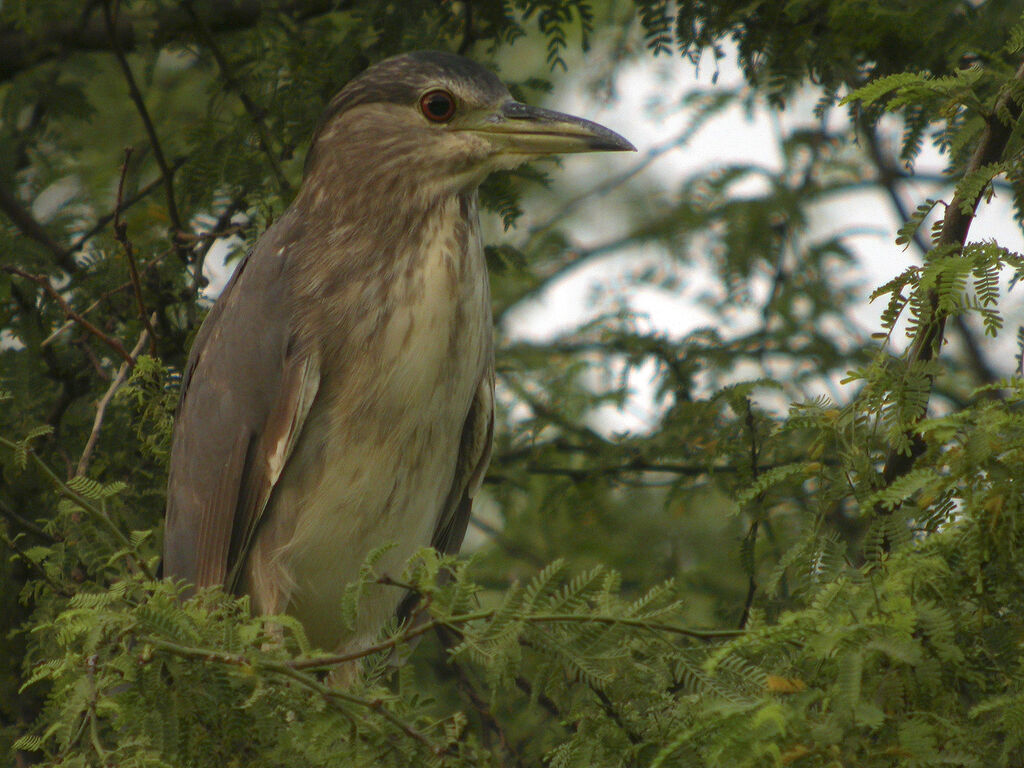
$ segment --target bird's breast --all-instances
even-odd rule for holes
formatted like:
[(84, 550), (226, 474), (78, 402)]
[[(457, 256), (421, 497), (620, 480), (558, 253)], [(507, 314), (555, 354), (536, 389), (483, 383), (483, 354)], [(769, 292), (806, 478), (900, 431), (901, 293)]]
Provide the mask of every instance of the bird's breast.
[[(289, 596), (288, 609), (304, 622), (313, 642), (331, 647), (344, 632), (338, 611), (345, 584), (357, 577), (359, 567), (370, 551), (391, 541), (397, 544), (378, 566), (395, 577), (415, 550), (428, 545), (453, 481), (463, 426), (491, 356), (492, 330), (487, 276), (474, 211), (456, 201), (442, 216), (431, 216), (407, 252), (388, 255), (388, 269), (349, 286), (349, 295), (336, 310), (345, 317), (353, 302), (366, 309), (350, 319), (324, 347), (318, 396), (265, 515), (267, 523), (254, 545), (252, 563), (265, 562), (266, 578), (275, 579)], [(402, 593), (392, 589), (372, 600), (356, 634), (372, 634), (394, 611)]]

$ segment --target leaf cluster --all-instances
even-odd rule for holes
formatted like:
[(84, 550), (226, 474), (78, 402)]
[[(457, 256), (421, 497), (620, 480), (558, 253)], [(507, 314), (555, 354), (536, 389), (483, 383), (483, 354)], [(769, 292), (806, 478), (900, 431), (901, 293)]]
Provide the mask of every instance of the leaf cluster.
[[(1000, 2), (661, 3), (501, 2), (423, 3), (192, 4), (163, 2), (6, 4), (0, 10), (0, 36), (25, 43), (0, 70), (0, 179), (3, 259), (0, 344), (0, 581), (0, 748), (46, 765), (811, 766), (1019, 765), (1023, 761), (1021, 479), (1024, 474), (1024, 390), (989, 344), (1014, 319), (1011, 295), (1023, 258), (992, 240), (968, 237), (971, 214), (1007, 187), (1020, 201), (1020, 7)], [(214, 244), (236, 251), (280, 215), (294, 191), (318, 106), (364, 64), (406, 48), (442, 47), (500, 61), (518, 46), (537, 54), (513, 91), (535, 95), (577, 49), (667, 53), (729, 55), (730, 37), (750, 87), (699, 92), (684, 101), (689, 123), (639, 161), (688, 145), (719, 114), (780, 102), (800, 87), (815, 86), (821, 118), (845, 91), (855, 118), (779, 129), (778, 163), (739, 161), (656, 185), (624, 176), (560, 196), (538, 169), (491, 179), (482, 196), (508, 228), (487, 248), (498, 331), (498, 412), (494, 458), (461, 559), (421, 551), (400, 573), (381, 573), (378, 550), (338, 607), (351, 624), (374, 589), (401, 589), (419, 598), (406, 620), (389, 625), (369, 648), (312, 649), (294, 618), (253, 616), (246, 599), (157, 580), (167, 445), (185, 352), (210, 304), (203, 274)], [(875, 290), (881, 316), (873, 336), (850, 317), (863, 292), (849, 271), (858, 258), (852, 232), (823, 229), (837, 202), (867, 187), (897, 201), (897, 242), (921, 258)], [(930, 139), (946, 154), (950, 181), (912, 211), (898, 211), (913, 176), (879, 153), (882, 109), (898, 117), (905, 163)], [(589, 314), (569, 330), (517, 334), (515, 318), (582, 268), (601, 273), (586, 300)], [(680, 332), (656, 330), (641, 301), (686, 294), (700, 318)], [(53, 18), (77, 18), (82, 34), (104, 27), (103, 10), (117, 11), (115, 30), (85, 48), (56, 35)], [(586, 225), (585, 208), (610, 221), (622, 209), (620, 232)], [(152, 133), (129, 93), (129, 79), (141, 90)], [(540, 211), (539, 222), (514, 228), (523, 211)]]

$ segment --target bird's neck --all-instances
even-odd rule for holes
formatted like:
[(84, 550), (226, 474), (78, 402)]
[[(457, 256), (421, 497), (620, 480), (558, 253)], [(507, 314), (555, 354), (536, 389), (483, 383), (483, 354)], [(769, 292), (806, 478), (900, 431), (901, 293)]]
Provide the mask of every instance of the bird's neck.
[[(437, 196), (425, 205), (421, 196), (408, 194), (386, 206), (356, 204), (324, 195), (318, 200), (318, 189), (306, 191), (309, 202), (324, 209), (297, 218), (306, 224), (288, 258), (288, 277), (295, 315), (306, 317), (314, 334), (340, 335), (365, 325), (369, 317), (386, 318), (390, 308), (403, 301), (402, 286), (414, 285), (424, 270), (442, 269), (451, 273), (454, 283), (486, 283), (486, 270), (480, 245), (477, 190)], [(295, 206), (306, 205), (300, 195)]]

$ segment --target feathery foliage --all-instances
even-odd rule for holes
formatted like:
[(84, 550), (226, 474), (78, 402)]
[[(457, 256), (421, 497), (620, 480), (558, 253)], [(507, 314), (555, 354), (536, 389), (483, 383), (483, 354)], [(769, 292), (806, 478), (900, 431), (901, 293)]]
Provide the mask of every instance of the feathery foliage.
[[(1014, 766), (1024, 762), (1024, 556), (1024, 385), (998, 345), (1009, 328), (1024, 340), (1014, 299), (1024, 257), (972, 227), (974, 214), (1010, 197), (1019, 234), (1023, 210), (1022, 137), (1024, 22), (1017, 3), (951, 0), (788, 2), (538, 2), (276, 3), (49, 0), (0, 6), (0, 443), (0, 747), (16, 765), (109, 766), (767, 766)], [(566, 73), (598, 98), (614, 99), (627, 66), (662, 64), (677, 55), (717, 76), (735, 62), (746, 79), (649, 106), (653, 121), (687, 114), (682, 131), (661, 137), (622, 174), (563, 188), (565, 174), (534, 167), (490, 179), (481, 197), (498, 220), (487, 249), (498, 334), (498, 421), (493, 462), (463, 558), (420, 551), (400, 573), (381, 573), (378, 549), (337, 607), (353, 625), (368, 586), (412, 590), (422, 598), (406, 623), (389, 625), (372, 646), (343, 656), (313, 647), (292, 617), (253, 617), (247, 600), (210, 589), (181, 601), (184, 586), (157, 579), (170, 427), (187, 349), (211, 303), (206, 280), (258, 237), (292, 199), (318, 108), (365, 64), (404, 49), (457, 49), (500, 68), (516, 93), (537, 101)], [(641, 172), (730, 112), (796, 109), (811, 95), (815, 121), (778, 122), (777, 164), (759, 157), (648, 180)], [(897, 218), (886, 238), (906, 253), (868, 297), (851, 276), (861, 254), (856, 232), (822, 226), (867, 187), (873, 224)], [(532, 308), (587, 270), (599, 276), (573, 327), (532, 335), (517, 330)], [(683, 295), (703, 320), (665, 332), (641, 302)], [(947, 165), (939, 180), (921, 172), (929, 143)], [(870, 329), (852, 317), (868, 301), (878, 301)]]

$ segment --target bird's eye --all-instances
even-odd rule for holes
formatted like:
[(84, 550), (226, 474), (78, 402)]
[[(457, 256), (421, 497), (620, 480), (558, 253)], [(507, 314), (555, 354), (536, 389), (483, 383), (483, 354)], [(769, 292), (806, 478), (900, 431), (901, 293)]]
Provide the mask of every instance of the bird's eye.
[(426, 118), (434, 122), (446, 122), (452, 117), (455, 111), (455, 99), (450, 93), (444, 90), (432, 90), (422, 96), (420, 102), (421, 111)]

